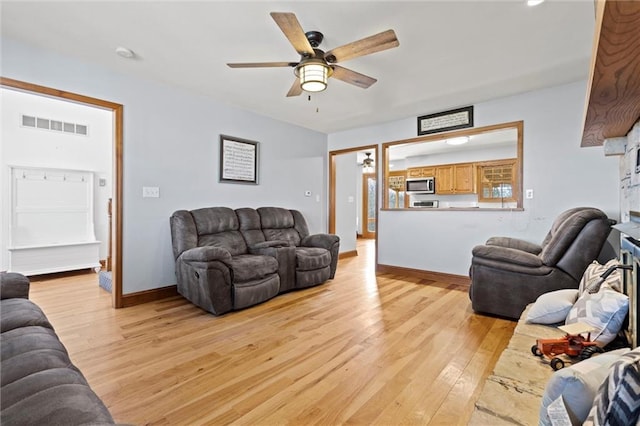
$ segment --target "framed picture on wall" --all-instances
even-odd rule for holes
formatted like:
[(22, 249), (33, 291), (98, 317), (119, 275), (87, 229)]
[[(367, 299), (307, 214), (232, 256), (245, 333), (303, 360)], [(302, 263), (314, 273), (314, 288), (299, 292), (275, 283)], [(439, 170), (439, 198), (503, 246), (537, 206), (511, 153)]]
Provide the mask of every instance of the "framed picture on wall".
[(258, 142), (222, 135), (220, 135), (220, 182), (233, 183), (237, 183), (258, 184)]

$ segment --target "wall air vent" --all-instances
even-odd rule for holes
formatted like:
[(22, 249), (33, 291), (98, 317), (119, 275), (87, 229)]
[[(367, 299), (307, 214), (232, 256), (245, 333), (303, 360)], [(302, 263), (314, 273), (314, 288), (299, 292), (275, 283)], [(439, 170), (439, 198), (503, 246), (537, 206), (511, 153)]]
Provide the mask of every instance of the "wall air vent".
[(88, 125), (68, 122), (53, 119), (31, 116), (22, 114), (21, 117), (21, 123), (22, 127), (28, 127), (59, 132), (70, 133), (84, 136), (88, 136)]

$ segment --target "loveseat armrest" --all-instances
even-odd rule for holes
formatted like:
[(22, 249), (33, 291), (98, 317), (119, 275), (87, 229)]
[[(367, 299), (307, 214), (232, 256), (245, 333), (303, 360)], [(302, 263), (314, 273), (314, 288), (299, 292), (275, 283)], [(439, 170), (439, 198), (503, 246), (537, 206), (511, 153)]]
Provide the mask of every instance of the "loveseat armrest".
[(331, 250), (334, 245), (340, 241), (339, 236), (332, 234), (315, 234), (304, 237), (301, 241), (301, 246), (310, 247), (319, 247)]
[(0, 272), (0, 299), (21, 298), (28, 299), (29, 295), (30, 283), (27, 277), (19, 273), (12, 273)]
[(502, 263), (506, 265), (517, 265), (534, 268), (542, 267), (543, 265), (542, 259), (538, 256), (528, 252), (512, 248), (499, 246), (485, 245), (480, 245), (473, 248), (472, 253), (474, 258), (478, 258), (492, 261)]
[(507, 237), (492, 237), (487, 240), (486, 245), (489, 246), (498, 246), (503, 247), (510, 248), (523, 251), (536, 255), (542, 252), (542, 248), (540, 245), (523, 240), (515, 238)]
[(186, 262), (195, 262), (230, 261), (232, 257), (229, 251), (221, 247), (205, 246), (190, 249), (183, 252), (179, 258)]
[(306, 247), (318, 247), (323, 248), (329, 251), (331, 255), (330, 272), (329, 278), (333, 279), (336, 272), (339, 252), (340, 240), (339, 236), (332, 234), (315, 234), (313, 235), (309, 235), (303, 238), (300, 245)]

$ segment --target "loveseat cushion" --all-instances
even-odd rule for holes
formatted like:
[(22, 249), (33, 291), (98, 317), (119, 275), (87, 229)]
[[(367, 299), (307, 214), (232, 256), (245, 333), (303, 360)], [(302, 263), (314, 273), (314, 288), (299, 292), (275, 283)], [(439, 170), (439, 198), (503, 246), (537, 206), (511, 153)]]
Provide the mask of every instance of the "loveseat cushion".
[(266, 277), (260, 280), (255, 280), (243, 283), (237, 283), (233, 285), (233, 305), (234, 309), (241, 309), (261, 303), (274, 297), (279, 293), (280, 287), (280, 280), (278, 275), (274, 274)]
[(296, 252), (297, 263), (296, 268), (299, 271), (306, 271), (320, 269), (329, 266), (331, 262), (331, 256), (328, 250), (322, 248), (312, 247), (297, 247)]
[(245, 240), (239, 230), (239, 222), (234, 210), (224, 207), (213, 207), (194, 210), (191, 213), (194, 220), (198, 237), (197, 246), (211, 246), (224, 248), (228, 250), (232, 256), (247, 253), (247, 248)]
[(278, 269), (278, 262), (274, 257), (268, 256), (246, 254), (232, 257), (231, 260), (226, 260), (225, 263), (231, 268), (233, 275), (232, 281), (235, 283), (239, 283), (259, 279), (268, 275), (276, 273)]
[(284, 240), (288, 241), (295, 246), (299, 246), (301, 242), (301, 237), (298, 231), (295, 227), (296, 225), (293, 214), (288, 209), (273, 207), (262, 207), (257, 209), (260, 216), (261, 224), (264, 235), (267, 240)]
[(0, 333), (21, 327), (32, 326), (32, 325), (45, 327), (54, 329), (40, 308), (28, 299), (15, 298), (13, 299), (5, 299), (0, 301)]

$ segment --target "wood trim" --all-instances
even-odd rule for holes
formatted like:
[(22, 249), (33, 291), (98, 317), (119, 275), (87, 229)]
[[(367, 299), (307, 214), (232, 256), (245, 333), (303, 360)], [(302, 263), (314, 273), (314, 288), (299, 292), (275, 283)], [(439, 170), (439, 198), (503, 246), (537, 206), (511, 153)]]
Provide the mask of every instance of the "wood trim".
[(377, 273), (384, 274), (391, 274), (417, 278), (435, 281), (445, 282), (457, 285), (466, 286), (470, 286), (470, 278), (466, 276), (457, 275), (432, 271), (422, 270), (389, 265), (378, 264), (376, 270)]
[(518, 179), (519, 185), (517, 185), (517, 189), (519, 192), (517, 199), (517, 210), (523, 209), (523, 190), (524, 186), (523, 181), (524, 177), (523, 173), (524, 155), (523, 143), (524, 127), (524, 121), (519, 121), (516, 125), (518, 131), (517, 152), (517, 156), (516, 171)]
[(108, 101), (74, 93), (38, 85), (0, 76), (0, 86), (71, 101), (112, 111), (114, 120), (113, 160), (112, 158), (114, 179), (113, 186), (115, 207), (112, 228), (112, 232), (115, 237), (113, 242), (112, 293), (112, 306), (116, 308), (123, 308), (122, 293), (122, 268), (123, 212), (122, 208), (123, 192), (123, 105)]
[[(362, 146), (331, 151), (329, 153), (329, 233), (335, 233), (335, 217), (336, 201), (335, 196), (336, 188), (336, 174), (335, 159), (336, 155), (367, 150), (374, 150), (375, 158), (379, 158), (379, 148), (377, 144), (373, 145)], [(376, 227), (375, 234), (378, 235), (379, 213), (380, 209), (379, 198), (379, 194), (381, 189), (378, 168), (377, 164), (374, 168), (376, 177), (377, 186), (375, 203), (376, 207)], [(378, 240), (376, 237), (375, 242), (375, 265), (378, 265)]]
[(122, 296), (122, 307), (124, 308), (142, 304), (167, 298), (174, 297), (179, 295), (176, 284), (169, 286), (126, 294)]
[(113, 162), (115, 182), (114, 183), (114, 197), (111, 205), (114, 218), (112, 225), (113, 260), (112, 265), (113, 288), (112, 291), (112, 305), (116, 308), (124, 308), (123, 293), (123, 260), (122, 256), (123, 250), (123, 188), (124, 184), (123, 177), (123, 106), (119, 105), (114, 111), (114, 157)]
[(335, 155), (330, 152), (329, 155), (329, 217), (329, 234), (336, 234), (336, 174)]
[(29, 92), (48, 95), (53, 97), (76, 101), (80, 103), (101, 107), (105, 109), (114, 110), (123, 105), (100, 99), (47, 87), (17, 80), (5, 77), (0, 77), (0, 85)]
[(587, 101), (585, 105), (583, 133), (581, 147), (601, 146), (605, 138), (622, 137), (628, 133), (640, 117), (640, 65), (640, 30), (640, 1), (629, 1), (597, 0), (596, 5), (596, 17), (591, 69), (587, 92)]
[(352, 250), (350, 251), (339, 253), (338, 259), (340, 260), (342, 259), (354, 257), (358, 256), (358, 254), (357, 250)]
[[(361, 237), (367, 239), (372, 239), (376, 237), (375, 232), (368, 231), (368, 225), (369, 227), (368, 219), (368, 179), (371, 178), (376, 179), (376, 173), (362, 173), (362, 213), (361, 217), (362, 225), (362, 230)], [(374, 222), (377, 222), (377, 214), (376, 218)], [(376, 182), (376, 191), (377, 189), (377, 180)]]
[(386, 142), (381, 145), (384, 147), (390, 147), (394, 145), (418, 142), (426, 142), (453, 138), (457, 137), (468, 136), (476, 134), (516, 127), (516, 128), (520, 129), (523, 122), (521, 119), (520, 121), (516, 121), (480, 127), (476, 127), (463, 130), (434, 134), (413, 138)]
[[(383, 178), (382, 190), (383, 196), (383, 205), (382, 210), (402, 210), (385, 208), (388, 206), (388, 177), (390, 172), (388, 166), (388, 149), (395, 145), (411, 143), (436, 141), (446, 139), (465, 136), (510, 128), (516, 128), (518, 133), (517, 142), (517, 174), (519, 183), (517, 187), (518, 194), (517, 203), (517, 209), (523, 209), (523, 165), (524, 161), (523, 156), (523, 144), (524, 122), (522, 120), (498, 124), (443, 133), (434, 134), (408, 139), (386, 142), (382, 144)], [(479, 209), (473, 209), (475, 212)]]

